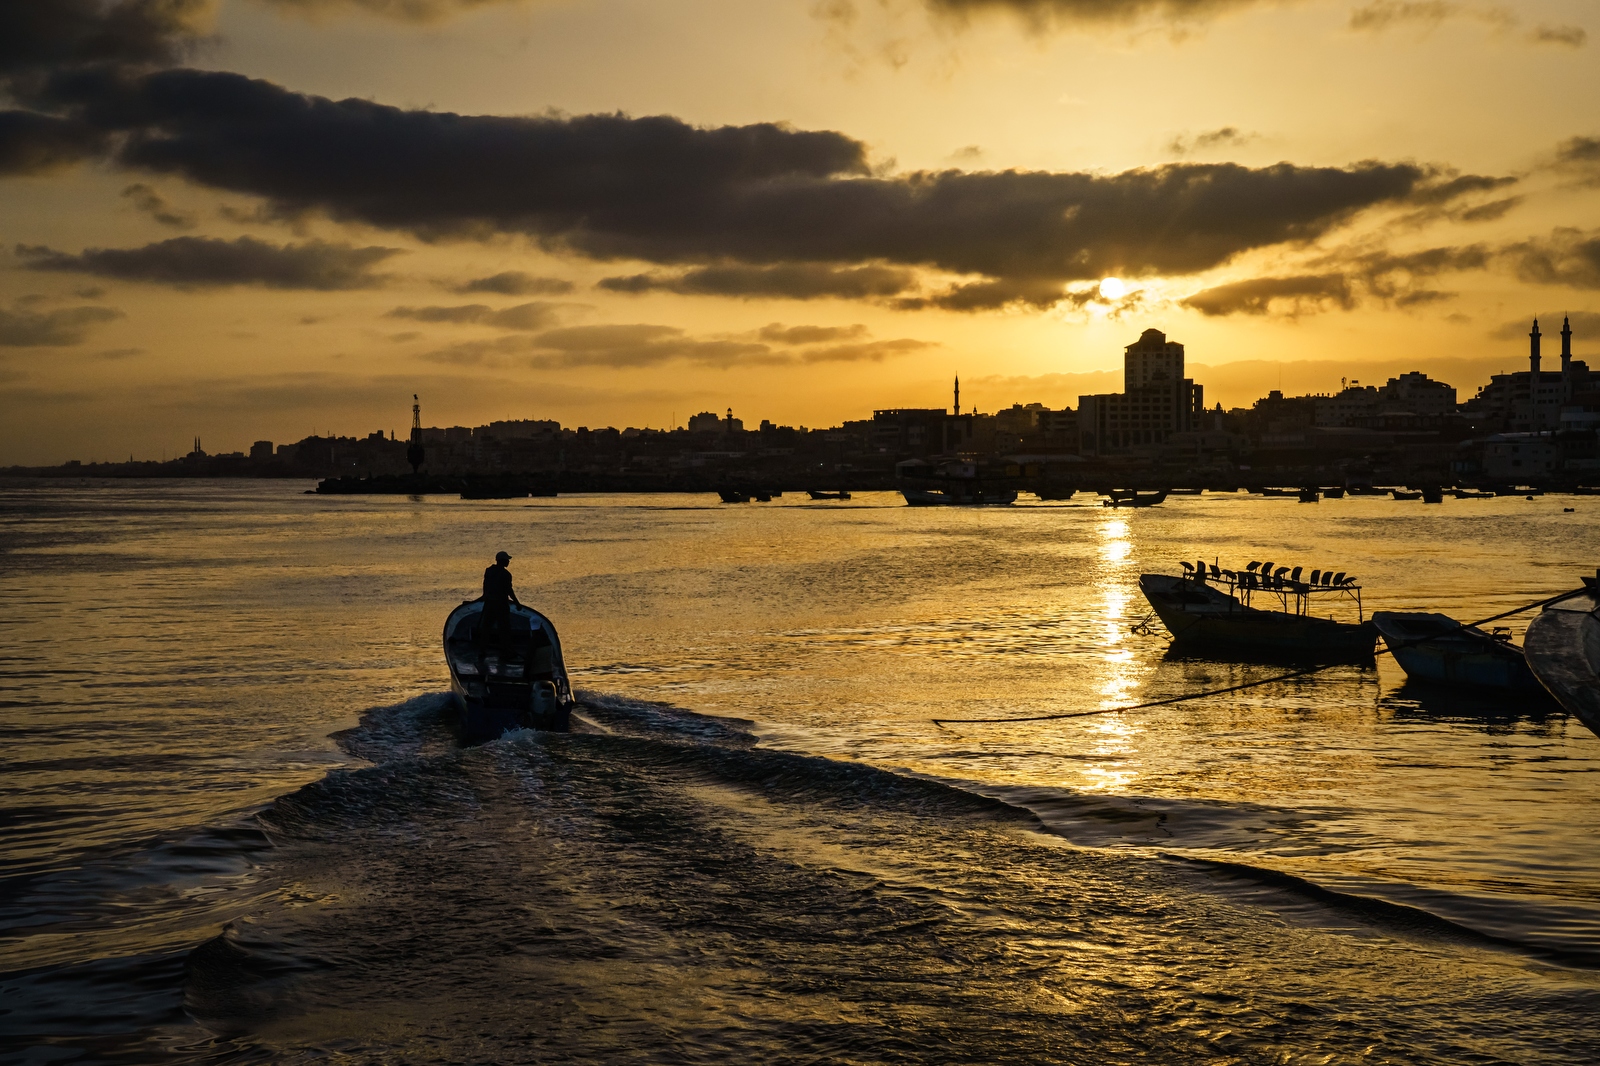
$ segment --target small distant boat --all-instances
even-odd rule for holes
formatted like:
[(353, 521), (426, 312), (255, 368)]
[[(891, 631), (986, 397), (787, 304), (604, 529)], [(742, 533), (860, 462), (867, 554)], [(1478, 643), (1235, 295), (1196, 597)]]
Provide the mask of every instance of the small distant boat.
[(478, 640), (483, 608), (481, 599), (464, 602), (450, 613), (444, 625), (443, 644), (458, 716), (458, 732), (463, 744), (481, 744), (518, 729), (532, 728), (561, 732), (569, 731), (573, 699), (556, 630), (546, 617), (530, 608), (516, 604), (511, 605), (511, 632), (502, 645), (498, 634), (483, 645)]
[(1298, 500), (1302, 503), (1314, 503), (1319, 502), (1321, 495), (1320, 489), (1313, 487), (1308, 487), (1299, 491)]
[(1395, 659), (1411, 679), (1438, 683), (1515, 690), (1537, 690), (1539, 685), (1528, 666), (1523, 650), (1510, 642), (1509, 634), (1489, 633), (1460, 623), (1444, 614), (1376, 611), (1371, 618)]
[(1042, 501), (1062, 501), (1069, 500), (1076, 494), (1077, 490), (1075, 486), (1041, 486), (1033, 490), (1036, 496)]
[(1563, 708), (1580, 719), (1593, 731), (1600, 735), (1600, 570), (1595, 577), (1584, 577), (1585, 591), (1549, 605), (1531, 622), (1525, 635), (1524, 648), (1528, 664), (1538, 681)]
[(1346, 492), (1352, 496), (1386, 496), (1390, 494), (1390, 489), (1377, 487), (1370, 485), (1352, 485), (1347, 487)]
[(813, 500), (848, 500), (852, 498), (848, 491), (842, 490), (834, 492), (814, 490), (808, 490), (809, 497)]
[[(1360, 586), (1350, 575), (1316, 569), (1303, 581), (1304, 568), (1252, 562), (1242, 571), (1227, 570), (1215, 565), (1181, 563), (1184, 575), (1142, 574), (1139, 580), (1142, 592), (1172, 636), (1174, 648), (1221, 652), (1245, 658), (1287, 659), (1314, 662), (1363, 662), (1372, 660), (1378, 632), (1362, 615)], [(1312, 614), (1313, 605), (1328, 601), (1341, 601), (1354, 608), (1354, 623)]]
[(1321, 488), (1322, 496), (1327, 499), (1339, 499), (1343, 498), (1346, 492), (1345, 488), (1341, 486)]
[(1442, 503), (1443, 497), (1443, 492), (1441, 488), (1429, 486), (1421, 489), (1422, 499), (1424, 503), (1433, 504)]
[(1104, 507), (1149, 507), (1161, 504), (1168, 497), (1168, 490), (1160, 490), (1152, 492), (1140, 492), (1136, 490), (1113, 490), (1107, 493), (1107, 498), (1101, 502)]
[(1168, 495), (1191, 495), (1196, 496), (1201, 495), (1205, 492), (1205, 488), (1173, 488), (1168, 490)]
[(1301, 493), (1301, 489), (1280, 487), (1263, 487), (1259, 493), (1264, 497), (1296, 497)]
[(1423, 491), (1414, 491), (1396, 488), (1391, 491), (1392, 496), (1395, 500), (1410, 501), (1419, 500), (1423, 498)]
[(1452, 494), (1458, 499), (1488, 499), (1495, 498), (1496, 494), (1494, 492), (1467, 488), (1456, 488)]

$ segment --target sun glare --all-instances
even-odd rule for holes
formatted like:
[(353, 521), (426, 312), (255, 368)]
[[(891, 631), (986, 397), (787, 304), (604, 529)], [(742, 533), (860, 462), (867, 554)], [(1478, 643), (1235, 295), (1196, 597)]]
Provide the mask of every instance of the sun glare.
[(1125, 295), (1127, 290), (1123, 281), (1115, 277), (1107, 277), (1100, 282), (1099, 293), (1101, 297), (1110, 300), (1120, 299)]

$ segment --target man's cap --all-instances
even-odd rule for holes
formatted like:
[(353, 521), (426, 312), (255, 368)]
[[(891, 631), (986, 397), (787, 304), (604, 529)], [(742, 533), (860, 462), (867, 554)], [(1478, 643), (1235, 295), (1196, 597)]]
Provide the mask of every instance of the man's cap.
[(511, 561), (511, 556), (504, 551), (501, 551), (496, 554), (495, 559), (497, 563), (505, 563)]

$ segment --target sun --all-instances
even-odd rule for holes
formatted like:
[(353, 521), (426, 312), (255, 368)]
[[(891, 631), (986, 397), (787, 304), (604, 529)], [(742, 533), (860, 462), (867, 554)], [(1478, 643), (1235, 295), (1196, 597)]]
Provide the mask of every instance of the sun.
[(1109, 300), (1116, 300), (1122, 298), (1127, 292), (1126, 286), (1122, 280), (1116, 277), (1106, 277), (1099, 284), (1099, 295), (1103, 298)]

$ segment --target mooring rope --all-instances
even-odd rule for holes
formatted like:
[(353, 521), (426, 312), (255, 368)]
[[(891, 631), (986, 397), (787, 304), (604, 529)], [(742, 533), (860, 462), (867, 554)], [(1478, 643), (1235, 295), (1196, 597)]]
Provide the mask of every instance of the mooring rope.
[[(1255, 688), (1321, 672), (1341, 664), (1334, 663), (1315, 666), (1241, 684), (1127, 706), (1036, 716), (961, 719), (939, 718), (931, 720), (934, 725), (961, 724), (1019, 723), (1050, 721), (1142, 710)], [(1589, 591), (1585, 588), (1580, 588), (1472, 622), (1456, 624), (1455, 628), (1401, 643), (1399, 647), (1412, 647), (1450, 634), (1458, 630), (1480, 626), (1537, 608), (1541, 608)], [(1391, 654), (1396, 648), (1385, 640), (1385, 646), (1374, 655)]]

